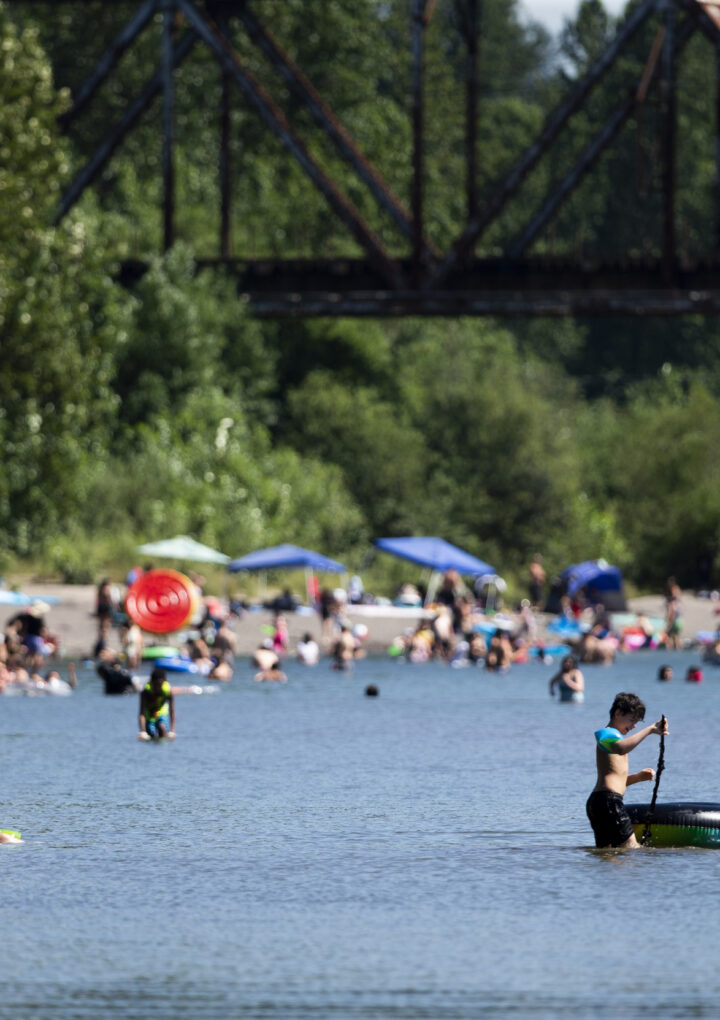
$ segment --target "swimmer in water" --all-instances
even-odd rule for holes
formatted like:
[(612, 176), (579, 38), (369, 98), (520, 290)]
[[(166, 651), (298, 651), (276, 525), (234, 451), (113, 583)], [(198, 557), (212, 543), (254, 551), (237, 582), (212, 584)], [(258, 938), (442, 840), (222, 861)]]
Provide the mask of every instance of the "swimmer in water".
[(584, 699), (584, 677), (578, 666), (576, 659), (572, 655), (568, 655), (563, 658), (560, 671), (551, 679), (549, 687), (550, 695), (554, 696), (556, 684), (559, 689), (561, 702), (583, 703)]
[(663, 718), (631, 735), (631, 732), (645, 714), (645, 705), (635, 694), (618, 693), (610, 710), (610, 719), (607, 726), (595, 732), (596, 743), (597, 783), (587, 802), (586, 808), (598, 848), (636, 848), (640, 846), (634, 834), (632, 823), (624, 805), (623, 798), (628, 785), (654, 780), (655, 770), (648, 767), (635, 774), (628, 774), (628, 754), (651, 734), (663, 735), (668, 733), (667, 721)]
[(254, 680), (258, 682), (272, 682), (287, 683), (287, 675), (280, 669), (279, 664), (277, 664), (266, 669), (260, 671), (254, 675)]

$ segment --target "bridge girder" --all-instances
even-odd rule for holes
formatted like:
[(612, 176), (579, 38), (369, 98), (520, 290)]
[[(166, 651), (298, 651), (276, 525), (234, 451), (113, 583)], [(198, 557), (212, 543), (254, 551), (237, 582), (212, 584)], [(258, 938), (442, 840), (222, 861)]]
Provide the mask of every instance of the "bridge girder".
[[(221, 232), (218, 258), (197, 261), (229, 272), (237, 282), (238, 294), (262, 316), (365, 315), (714, 315), (720, 313), (720, 246), (717, 258), (686, 264), (677, 255), (675, 233), (675, 63), (692, 34), (700, 31), (720, 53), (720, 3), (716, 0), (641, 0), (620, 24), (615, 38), (547, 118), (541, 132), (487, 196), (477, 195), (476, 127), (478, 98), (477, 43), (479, 0), (458, 0), (468, 57), (466, 138), (467, 222), (453, 244), (443, 253), (427, 235), (425, 213), (423, 48), (436, 0), (409, 0), (408, 36), (411, 54), (412, 167), (409, 211), (386, 183), (308, 79), (266, 27), (251, 0), (138, 0), (133, 16), (102, 56), (76, 94), (61, 124), (68, 132), (124, 55), (157, 14), (163, 15), (162, 48), (158, 69), (72, 181), (58, 208), (56, 223), (64, 217), (107, 164), (117, 148), (155, 99), (163, 99), (163, 118), (164, 246), (169, 249), (175, 241), (174, 73), (197, 44), (205, 45), (217, 61), (224, 85), (221, 147)], [(614, 263), (533, 258), (527, 251), (635, 112), (654, 82), (658, 87), (663, 120), (661, 257), (640, 263), (630, 258)], [(306, 173), (364, 253), (364, 257), (332, 260), (241, 259), (233, 251), (230, 231), (229, 88), (235, 87)], [(618, 58), (633, 37), (653, 17), (660, 25), (642, 79), (627, 93), (515, 238), (509, 240), (502, 255), (478, 258), (476, 246)], [(410, 252), (391, 253), (301, 138), (278, 105), (236, 54), (229, 29), (232, 18), (285, 81), (287, 86), (406, 239)], [(143, 267), (129, 263), (121, 276), (130, 282)], [(45, 3), (51, 0), (6, 0), (11, 4)], [(720, 196), (720, 141), (718, 145), (717, 190)], [(53, 0), (80, 5), (98, 0)], [(186, 27), (177, 33), (178, 16)], [(108, 5), (128, 0), (100, 0)]]

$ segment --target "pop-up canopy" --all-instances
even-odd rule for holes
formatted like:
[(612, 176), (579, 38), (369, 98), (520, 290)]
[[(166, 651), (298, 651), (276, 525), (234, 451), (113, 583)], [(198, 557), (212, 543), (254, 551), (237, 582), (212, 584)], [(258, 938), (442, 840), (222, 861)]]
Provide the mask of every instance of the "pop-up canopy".
[(471, 575), (495, 574), (494, 568), (485, 562), (440, 538), (434, 537), (377, 538), (374, 544), (379, 548), (394, 555), (404, 558), (436, 571), (455, 570), (462, 574)]
[(346, 572), (346, 567), (341, 563), (314, 551), (290, 544), (285, 544), (265, 549), (259, 550), (236, 559), (228, 564), (228, 571), (255, 570), (270, 570), (280, 568), (307, 568), (314, 570), (341, 573)]
[(165, 559), (171, 559), (195, 562), (228, 564), (230, 557), (187, 536), (181, 535), (170, 539), (153, 542), (138, 546), (136, 551), (148, 556)]
[(621, 611), (625, 609), (625, 600), (622, 574), (618, 567), (610, 565), (602, 559), (570, 565), (562, 574), (562, 578), (566, 585), (567, 593), (572, 596), (582, 589), (587, 595), (591, 602), (603, 602), (606, 608), (612, 611)]
[(568, 594), (572, 595), (582, 588), (589, 586), (599, 591), (618, 591), (622, 589), (623, 581), (621, 571), (617, 567), (609, 565), (603, 560), (587, 561), (570, 566), (563, 572), (562, 577), (566, 580)]

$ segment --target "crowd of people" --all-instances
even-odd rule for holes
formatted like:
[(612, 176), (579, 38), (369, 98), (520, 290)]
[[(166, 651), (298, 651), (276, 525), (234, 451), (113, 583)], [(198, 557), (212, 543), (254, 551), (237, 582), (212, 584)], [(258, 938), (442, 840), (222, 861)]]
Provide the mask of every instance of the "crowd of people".
[[(662, 629), (641, 612), (621, 627), (613, 626), (613, 615), (601, 604), (586, 604), (580, 592), (560, 597), (555, 631), (551, 634), (542, 612), (547, 581), (539, 555), (529, 563), (527, 596), (512, 613), (503, 611), (500, 588), (489, 598), (486, 579), (470, 588), (456, 570), (446, 570), (433, 594), (408, 582), (397, 588), (393, 604), (419, 609), (420, 620), (390, 641), (389, 654), (414, 664), (440, 660), (454, 667), (479, 666), (490, 672), (503, 672), (536, 656), (545, 662), (562, 655), (561, 669), (551, 680), (550, 693), (559, 692), (560, 700), (581, 701), (583, 696), (582, 663), (612, 663), (619, 652), (650, 647), (673, 649), (683, 647), (683, 611), (681, 593), (675, 579), (669, 577), (665, 595), (666, 611)], [(316, 587), (311, 593), (319, 622), (319, 636), (308, 628), (293, 645), (287, 615), (299, 609), (299, 601), (288, 589), (264, 607), (273, 610), (272, 624), (263, 624), (263, 636), (251, 656), (256, 682), (284, 683), (287, 679), (284, 665), (290, 656), (303, 666), (316, 666), (324, 657), (335, 670), (348, 670), (367, 653), (368, 626), (350, 621), (352, 608), (369, 602), (360, 578), (355, 576), (347, 590)], [(97, 629), (91, 657), (109, 695), (143, 689), (147, 676), (137, 676), (156, 649), (146, 647), (158, 637), (150, 637), (125, 612), (125, 592), (149, 567), (135, 567), (127, 574), (125, 591), (105, 577), (97, 585), (94, 612)], [(48, 630), (44, 617), (49, 607), (39, 602), (17, 611), (7, 620), (0, 650), (0, 692), (70, 693), (75, 673), (65, 682), (53, 666), (59, 642)], [(204, 577), (192, 574), (200, 608), (185, 631), (182, 645), (173, 650), (190, 673), (225, 682), (232, 679), (237, 649), (234, 621), (249, 610), (245, 603), (203, 596)], [(705, 656), (720, 656), (720, 637), (706, 646)], [(702, 679), (701, 667), (693, 667), (686, 679), (696, 682)]]
[(23, 607), (6, 621), (0, 645), (0, 694), (46, 695), (69, 695), (77, 683), (75, 666), (72, 662), (68, 664), (68, 679), (64, 681), (54, 663), (59, 653), (59, 638), (48, 630), (45, 618), (49, 605), (37, 599), (31, 604)]

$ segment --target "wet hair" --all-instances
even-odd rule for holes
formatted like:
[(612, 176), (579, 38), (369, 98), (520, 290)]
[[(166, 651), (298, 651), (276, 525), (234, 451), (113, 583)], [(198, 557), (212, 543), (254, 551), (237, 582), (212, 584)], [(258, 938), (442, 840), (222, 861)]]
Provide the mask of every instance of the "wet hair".
[(365, 695), (371, 697), (378, 696), (379, 692), (378, 687), (374, 684), (369, 684), (365, 689)]
[(644, 704), (640, 698), (635, 694), (622, 692), (617, 694), (611, 707), (610, 714), (611, 719), (616, 714), (629, 715), (636, 721), (644, 719), (646, 709)]
[(166, 673), (164, 669), (160, 667), (154, 667), (151, 673), (151, 681), (157, 681), (155, 680), (165, 681), (166, 677)]
[(562, 660), (561, 666), (563, 671), (568, 671), (577, 668), (577, 662), (576, 658), (572, 655), (566, 655)]
[(658, 671), (658, 680), (663, 681), (669, 680), (672, 672), (672, 667), (666, 664), (660, 667)]

